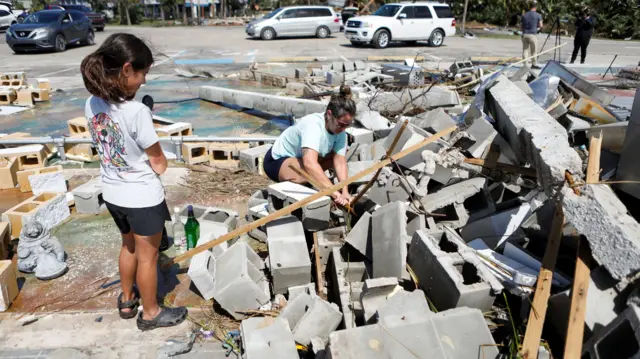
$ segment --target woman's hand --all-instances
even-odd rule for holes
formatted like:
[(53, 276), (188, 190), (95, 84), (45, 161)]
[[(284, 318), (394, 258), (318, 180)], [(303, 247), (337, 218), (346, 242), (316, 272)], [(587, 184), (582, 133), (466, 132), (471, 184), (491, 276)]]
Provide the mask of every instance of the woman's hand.
[(331, 197), (333, 198), (334, 202), (343, 207), (344, 207), (350, 203), (351, 199), (351, 198), (348, 194), (344, 195), (346, 194), (339, 192), (334, 192)]

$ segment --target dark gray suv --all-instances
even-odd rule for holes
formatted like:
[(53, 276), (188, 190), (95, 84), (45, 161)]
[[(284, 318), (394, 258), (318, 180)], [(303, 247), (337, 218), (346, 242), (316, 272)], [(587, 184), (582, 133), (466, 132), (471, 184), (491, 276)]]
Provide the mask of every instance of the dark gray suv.
[(83, 12), (73, 10), (69, 11), (63, 10), (44, 10), (35, 13), (27, 17), (22, 23), (13, 25), (6, 31), (6, 39), (7, 43), (15, 53), (44, 49), (50, 49), (61, 52), (66, 50), (68, 44), (74, 44), (79, 43), (85, 45), (93, 45), (95, 41), (91, 22)]

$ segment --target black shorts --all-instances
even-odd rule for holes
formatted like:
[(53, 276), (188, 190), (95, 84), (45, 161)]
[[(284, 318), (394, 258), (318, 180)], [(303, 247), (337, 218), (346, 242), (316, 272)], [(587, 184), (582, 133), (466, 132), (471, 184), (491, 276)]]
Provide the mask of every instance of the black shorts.
[(139, 208), (128, 208), (122, 207), (106, 202), (106, 206), (122, 234), (126, 234), (132, 231), (134, 234), (142, 236), (151, 236), (163, 231), (166, 221), (171, 221), (171, 217), (165, 200), (163, 202), (153, 207)]
[(285, 160), (291, 157), (284, 157), (277, 159), (273, 159), (271, 149), (269, 149), (264, 158), (263, 167), (265, 172), (270, 179), (276, 182), (279, 182), (279, 171), (283, 164)]

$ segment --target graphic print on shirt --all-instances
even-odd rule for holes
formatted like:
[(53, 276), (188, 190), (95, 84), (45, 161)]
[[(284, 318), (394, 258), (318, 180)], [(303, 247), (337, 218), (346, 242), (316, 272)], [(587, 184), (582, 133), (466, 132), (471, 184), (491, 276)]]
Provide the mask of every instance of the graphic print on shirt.
[(99, 154), (102, 165), (106, 168), (118, 171), (129, 171), (131, 168), (123, 157), (126, 153), (124, 145), (125, 139), (118, 123), (114, 122), (106, 113), (98, 113), (90, 120), (89, 127), (90, 132)]

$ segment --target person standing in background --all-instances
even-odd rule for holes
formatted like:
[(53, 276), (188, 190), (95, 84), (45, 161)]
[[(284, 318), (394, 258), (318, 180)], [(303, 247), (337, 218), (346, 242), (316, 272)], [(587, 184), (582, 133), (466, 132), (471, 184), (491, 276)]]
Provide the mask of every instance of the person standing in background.
[(576, 32), (574, 40), (574, 48), (570, 62), (572, 65), (575, 61), (579, 50), (581, 51), (581, 59), (580, 63), (584, 64), (586, 58), (587, 48), (589, 44), (593, 31), (596, 21), (594, 17), (590, 13), (589, 9), (585, 8), (582, 12), (578, 17), (575, 22)]
[(530, 10), (522, 16), (521, 23), (523, 50), (523, 59), (532, 56), (536, 56), (531, 59), (532, 68), (537, 69), (541, 69), (537, 64), (537, 42), (537, 37), (538, 29), (543, 27), (542, 16), (537, 11), (537, 4), (534, 0), (531, 5)]

